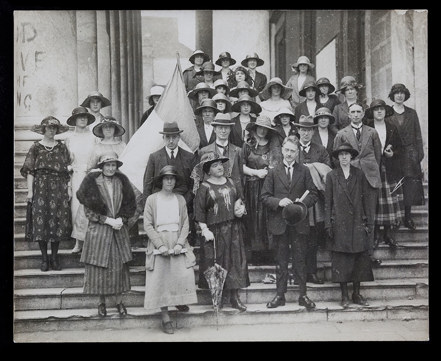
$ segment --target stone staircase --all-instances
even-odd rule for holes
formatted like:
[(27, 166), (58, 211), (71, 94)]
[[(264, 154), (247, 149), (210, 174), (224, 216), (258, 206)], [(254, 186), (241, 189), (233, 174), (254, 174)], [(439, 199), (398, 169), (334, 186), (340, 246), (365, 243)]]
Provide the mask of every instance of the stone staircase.
[[(316, 310), (307, 312), (305, 308), (297, 305), (298, 285), (288, 285), (287, 305), (276, 309), (267, 309), (265, 305), (275, 295), (275, 285), (262, 283), (266, 273), (275, 273), (275, 265), (259, 266), (249, 265), (251, 286), (241, 291), (241, 299), (249, 309), (243, 313), (227, 306), (216, 317), (213, 311), (209, 291), (197, 289), (198, 305), (190, 305), (189, 313), (179, 313), (172, 308), (171, 316), (177, 328), (202, 325), (284, 323), (328, 321), (405, 319), (429, 319), (428, 289), (429, 285), (428, 258), (428, 187), (425, 183), (426, 205), (413, 208), (412, 212), (417, 229), (412, 232), (403, 227), (397, 231), (396, 237), (400, 247), (394, 251), (384, 244), (375, 250), (375, 256), (383, 261), (381, 266), (374, 268), (375, 281), (362, 283), (362, 293), (369, 300), (370, 306), (352, 305), (346, 310), (339, 305), (340, 295), (339, 285), (331, 282), (330, 251), (320, 250), (318, 257), (319, 275), (327, 281), (322, 285), (308, 284), (308, 295), (316, 304)], [(41, 255), (37, 244), (24, 242), (24, 231), (26, 203), (26, 180), (19, 174), (27, 149), (18, 143), (15, 155), (14, 254), (14, 332), (35, 332), (53, 330), (73, 330), (115, 328), (160, 328), (160, 313), (143, 310), (145, 274), (145, 236), (140, 218), (140, 237), (132, 239), (133, 260), (130, 264), (132, 289), (123, 299), (129, 314), (124, 318), (119, 317), (115, 308), (108, 304), (108, 316), (102, 320), (97, 314), (98, 297), (82, 294), (84, 267), (79, 261), (80, 256), (69, 253), (75, 244), (73, 240), (61, 242), (59, 252), (63, 269), (59, 271), (40, 272)], [(195, 271), (197, 280), (200, 274), (197, 265)]]

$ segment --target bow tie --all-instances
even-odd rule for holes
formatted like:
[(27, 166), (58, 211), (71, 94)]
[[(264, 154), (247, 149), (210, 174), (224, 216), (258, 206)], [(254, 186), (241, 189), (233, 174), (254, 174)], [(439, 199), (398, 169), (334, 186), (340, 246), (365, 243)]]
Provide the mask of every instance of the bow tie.
[(228, 147), (228, 143), (224, 146), (217, 143), (216, 142), (216, 146), (222, 148), (222, 149), (226, 149)]

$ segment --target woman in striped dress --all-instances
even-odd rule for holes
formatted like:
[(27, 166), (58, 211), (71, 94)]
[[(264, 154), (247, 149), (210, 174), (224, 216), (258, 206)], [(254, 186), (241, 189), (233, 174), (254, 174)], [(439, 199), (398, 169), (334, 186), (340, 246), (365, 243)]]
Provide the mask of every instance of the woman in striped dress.
[(84, 179), (77, 193), (78, 200), (83, 204), (86, 216), (89, 220), (88, 228), (80, 261), (85, 264), (84, 288), (82, 293), (99, 295), (98, 315), (102, 317), (107, 316), (106, 305), (106, 299), (111, 296), (115, 297), (116, 307), (120, 316), (125, 316), (127, 311), (122, 301), (122, 294), (131, 288), (128, 262), (132, 260), (132, 256), (127, 223), (129, 218), (135, 213), (136, 207), (135, 195), (129, 180), (124, 174), (117, 170), (122, 164), (115, 152), (102, 155), (97, 165), (102, 171), (89, 173)]

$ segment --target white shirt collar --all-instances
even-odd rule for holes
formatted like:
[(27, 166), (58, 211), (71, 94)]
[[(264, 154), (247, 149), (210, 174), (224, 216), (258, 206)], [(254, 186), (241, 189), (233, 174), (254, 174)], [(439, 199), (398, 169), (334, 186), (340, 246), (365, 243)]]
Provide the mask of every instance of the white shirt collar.
[(363, 125), (362, 121), (361, 123), (360, 121), (359, 125), (355, 125), (355, 124), (351, 122), (351, 126), (354, 128), (357, 128), (361, 130), (361, 128)]
[(283, 164), (288, 167), (293, 168), (293, 167), (295, 163), (295, 159), (291, 164), (290, 166), (285, 160), (283, 160)]
[[(178, 153), (179, 147), (177, 147), (173, 150), (174, 152), (174, 157), (176, 157)], [(170, 158), (171, 158), (171, 150), (167, 147), (165, 147), (167, 153)]]

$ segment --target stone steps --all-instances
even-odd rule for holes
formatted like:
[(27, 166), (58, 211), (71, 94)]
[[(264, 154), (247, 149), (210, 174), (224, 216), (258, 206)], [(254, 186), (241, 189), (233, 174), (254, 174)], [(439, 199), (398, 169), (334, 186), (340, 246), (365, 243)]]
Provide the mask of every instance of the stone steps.
[[(329, 321), (334, 322), (340, 322), (360, 320), (399, 320), (428, 319), (429, 307), (427, 298), (418, 297), (408, 299), (398, 300), (370, 300), (370, 306), (350, 305), (348, 309), (343, 309), (337, 302), (323, 301), (317, 302), (315, 311), (309, 311), (295, 302), (288, 303), (284, 306), (273, 309), (266, 308), (264, 304), (249, 304), (246, 312), (241, 312), (227, 306), (219, 312), (217, 317), (211, 305), (190, 305), (190, 311), (186, 313), (178, 312), (170, 307), (170, 316), (176, 329), (202, 326), (227, 325), (244, 325), (300, 323)], [(128, 315), (121, 319), (114, 308), (108, 305), (107, 309), (108, 313), (107, 317), (101, 319), (97, 314), (96, 307), (67, 309), (15, 311), (14, 332), (35, 332), (77, 330), (132, 329), (141, 328), (148, 328), (157, 329), (160, 333), (160, 312), (147, 310), (141, 307), (127, 307)]]
[[(19, 289), (14, 291), (14, 305), (16, 311), (35, 310), (53, 310), (62, 309), (93, 308), (97, 306), (98, 296), (83, 294), (83, 287), (67, 287), (47, 288), (41, 289)], [(380, 301), (395, 299), (399, 300), (418, 297), (428, 297), (428, 291), (429, 283), (427, 278), (407, 278), (403, 279), (377, 280), (362, 283), (362, 293), (367, 299)], [(275, 284), (251, 283), (250, 287), (240, 290), (241, 300), (246, 304), (265, 304), (274, 297), (276, 290)], [(307, 284), (307, 296), (315, 302), (339, 301), (341, 297), (340, 287), (338, 283), (326, 283), (321, 285)], [(144, 285), (130, 287), (131, 291), (124, 295), (124, 304), (130, 307), (143, 307), (145, 291)], [(211, 305), (212, 303), (209, 290), (197, 288), (198, 305)], [(299, 295), (298, 286), (289, 284), (286, 295), (287, 302), (297, 301)]]

